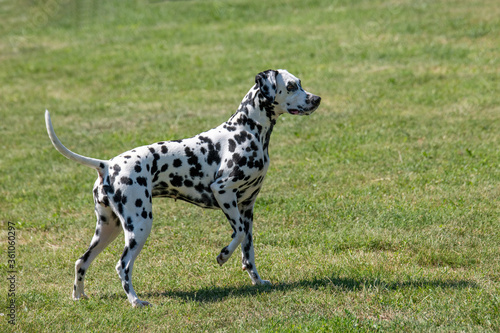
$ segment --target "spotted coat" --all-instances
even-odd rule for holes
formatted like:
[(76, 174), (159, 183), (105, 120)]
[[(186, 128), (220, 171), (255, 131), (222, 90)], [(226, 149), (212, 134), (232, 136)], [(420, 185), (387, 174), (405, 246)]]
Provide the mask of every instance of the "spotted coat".
[(269, 284), (260, 278), (255, 265), (252, 231), (254, 205), (269, 165), (268, 148), (271, 134), (277, 118), (284, 113), (295, 115), (307, 115), (315, 111), (320, 103), (320, 98), (303, 90), (300, 81), (285, 70), (268, 70), (257, 75), (255, 84), (246, 95), (235, 114), (226, 122), (217, 127), (187, 139), (172, 141), (164, 141), (132, 149), (107, 161), (86, 157), (72, 152), (62, 145), (54, 132), (48, 111), (45, 115), (48, 133), (56, 149), (66, 157), (97, 170), (98, 176), (93, 189), (97, 224), (95, 233), (88, 249), (75, 263), (75, 281), (73, 293), (73, 299), (87, 298), (84, 292), (84, 276), (94, 258), (123, 230), (125, 234), (125, 247), (116, 268), (124, 290), (132, 306), (148, 306), (149, 302), (139, 300), (132, 286), (132, 270), (134, 262), (150, 233), (153, 219), (152, 197), (166, 197), (186, 201), (201, 207), (222, 210), (229, 222), (233, 232), (230, 244), (222, 249), (216, 260), (222, 266), (241, 243), (243, 269), (247, 271), (253, 284)]

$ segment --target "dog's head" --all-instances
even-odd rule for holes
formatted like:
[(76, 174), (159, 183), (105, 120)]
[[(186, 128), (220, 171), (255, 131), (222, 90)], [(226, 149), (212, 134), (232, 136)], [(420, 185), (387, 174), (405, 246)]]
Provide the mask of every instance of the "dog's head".
[(321, 101), (321, 97), (307, 92), (302, 88), (300, 80), (285, 70), (269, 70), (259, 73), (256, 77), (256, 83), (258, 88), (265, 99), (274, 106), (274, 110), (277, 115), (287, 113), (294, 115), (309, 115), (317, 109)]

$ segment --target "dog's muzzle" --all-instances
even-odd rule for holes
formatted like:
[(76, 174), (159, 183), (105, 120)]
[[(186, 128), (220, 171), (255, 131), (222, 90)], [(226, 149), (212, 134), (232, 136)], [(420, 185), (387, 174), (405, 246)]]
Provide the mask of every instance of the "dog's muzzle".
[(296, 115), (309, 115), (315, 111), (319, 106), (321, 101), (321, 97), (316, 95), (312, 95), (306, 99), (306, 104), (312, 106), (305, 108), (303, 108), (299, 106), (297, 109), (289, 109), (287, 110), (289, 114)]

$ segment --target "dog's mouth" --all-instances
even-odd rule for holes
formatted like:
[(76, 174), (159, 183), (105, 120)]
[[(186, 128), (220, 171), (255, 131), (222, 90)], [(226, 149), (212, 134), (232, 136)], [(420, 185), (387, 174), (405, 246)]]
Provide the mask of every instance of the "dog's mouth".
[(287, 111), (289, 114), (296, 115), (309, 115), (314, 112), (317, 108), (317, 106), (313, 106), (313, 107), (305, 109), (300, 108), (298, 109), (287, 109)]

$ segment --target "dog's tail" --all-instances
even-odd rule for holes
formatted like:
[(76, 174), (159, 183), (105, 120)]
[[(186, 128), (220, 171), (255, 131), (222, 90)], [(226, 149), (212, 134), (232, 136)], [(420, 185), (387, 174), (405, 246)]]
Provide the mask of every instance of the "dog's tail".
[(56, 135), (52, 125), (50, 115), (48, 110), (46, 110), (45, 115), (45, 119), (47, 131), (52, 143), (56, 149), (58, 151), (64, 156), (69, 159), (77, 162), (88, 167), (96, 169), (101, 176), (107, 164), (107, 161), (92, 158), (83, 156), (75, 153), (66, 148), (60, 141)]

